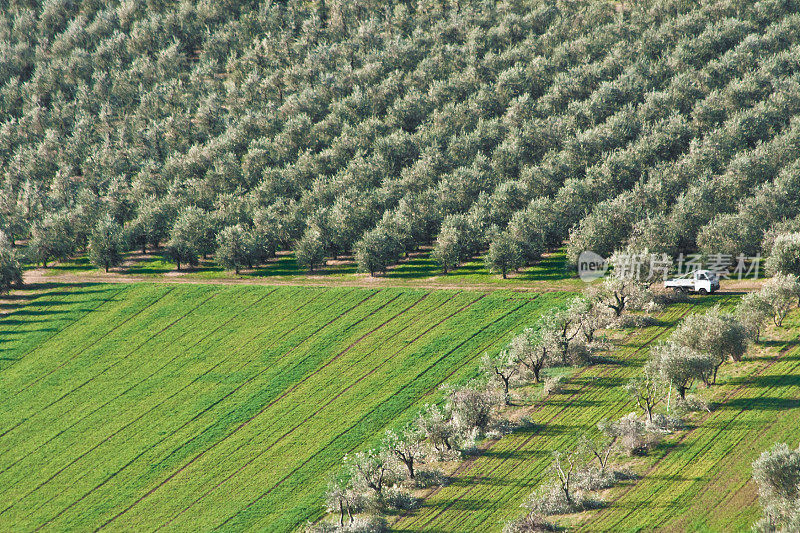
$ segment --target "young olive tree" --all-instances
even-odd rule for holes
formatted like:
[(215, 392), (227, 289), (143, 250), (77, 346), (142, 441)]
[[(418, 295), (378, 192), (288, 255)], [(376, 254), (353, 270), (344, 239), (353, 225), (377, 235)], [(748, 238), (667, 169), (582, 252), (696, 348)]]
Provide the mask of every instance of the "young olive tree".
[(424, 441), (424, 436), (418, 427), (410, 426), (400, 432), (396, 432), (388, 429), (383, 441), (383, 447), (391, 452), (395, 457), (399, 461), (404, 465), (409, 479), (415, 479), (416, 470), (416, 466), (424, 461), (427, 455), (427, 447)]
[(513, 358), (521, 363), (533, 377), (534, 383), (539, 383), (541, 379), (541, 370), (558, 362), (556, 355), (559, 349), (559, 343), (556, 331), (543, 327), (538, 322), (534, 327), (526, 328), (523, 332), (512, 339), (509, 346), (509, 350)]
[(713, 374), (715, 362), (711, 355), (681, 345), (674, 342), (668, 342), (655, 346), (651, 351), (650, 367), (656, 369), (664, 382), (676, 388), (681, 399), (685, 399), (687, 391), (696, 379), (709, 384)]
[(504, 400), (506, 405), (511, 405), (510, 386), (512, 379), (519, 374), (520, 366), (520, 361), (517, 359), (515, 350), (505, 349), (493, 355), (486, 353), (483, 355), (481, 363), (483, 370), (490, 379), (495, 379), (500, 382), (504, 393)]
[(578, 449), (591, 457), (590, 461), (593, 459), (597, 461), (599, 467), (602, 473), (606, 471), (610, 457), (617, 439), (617, 435), (609, 435), (601, 432), (599, 436), (591, 438), (584, 434), (579, 437)]
[(472, 383), (451, 391), (448, 398), (452, 409), (453, 422), (458, 429), (465, 431), (476, 430), (481, 433), (485, 432), (494, 421), (494, 414), (497, 406), (504, 401), (493, 391), (476, 383)]
[(738, 321), (734, 315), (728, 313), (724, 313), (717, 307), (703, 314), (695, 314), (687, 316), (670, 336), (670, 340), (681, 346), (709, 355), (713, 358), (714, 367), (711, 377), (711, 384), (715, 384), (719, 368), (728, 360), (739, 361), (748, 349), (748, 331), (742, 323)]
[(792, 308), (800, 295), (800, 284), (796, 275), (790, 274), (776, 274), (765, 283), (761, 290), (762, 296), (772, 305), (772, 315), (773, 321), (776, 326), (780, 327), (788, 313)]
[(773, 317), (773, 306), (762, 291), (758, 291), (745, 294), (738, 303), (735, 313), (739, 321), (743, 324), (750, 334), (753, 341), (758, 342), (765, 323)]
[(345, 475), (336, 478), (330, 481), (325, 493), (325, 501), (328, 512), (339, 514), (339, 526), (344, 527), (346, 514), (349, 519), (349, 523), (353, 524), (354, 518), (354, 514), (362, 511), (365, 507), (366, 502), (362, 493), (354, 488), (352, 484), (352, 480), (349, 476)]
[(608, 326), (610, 321), (609, 309), (600, 305), (597, 300), (582, 296), (578, 296), (572, 300), (568, 309), (568, 313), (577, 327), (583, 335), (584, 339), (588, 344), (593, 342), (597, 331)]
[(642, 308), (651, 296), (648, 290), (638, 281), (631, 278), (614, 276), (605, 278), (600, 284), (592, 286), (586, 291), (587, 296), (598, 304), (601, 308), (605, 308), (613, 312), (613, 316), (619, 318), (626, 310)]
[(123, 262), (124, 240), (121, 225), (112, 219), (110, 215), (107, 214), (99, 220), (97, 225), (92, 232), (89, 241), (89, 257), (93, 264), (104, 268), (107, 273), (110, 267), (118, 266)]
[(753, 463), (753, 477), (759, 488), (759, 500), (763, 508), (764, 518), (756, 524), (756, 530), (769, 531), (796, 531), (800, 523), (800, 449), (795, 450), (791, 449), (784, 443), (778, 443), (770, 450), (764, 452)]
[(447, 405), (440, 407), (434, 404), (426, 404), (422, 409), (417, 419), (417, 427), (428, 440), (434, 448), (440, 455), (453, 450), (458, 431), (453, 421), (451, 406)]
[(662, 382), (651, 367), (645, 366), (644, 376), (631, 379), (625, 386), (626, 391), (643, 411), (647, 418), (648, 422), (652, 422), (653, 418), (653, 410), (663, 397), (663, 387)]
[(377, 498), (382, 497), (384, 488), (394, 480), (394, 473), (392, 469), (392, 459), (388, 450), (384, 448), (378, 448), (345, 456), (344, 463), (351, 477), (356, 488), (362, 487), (372, 491)]

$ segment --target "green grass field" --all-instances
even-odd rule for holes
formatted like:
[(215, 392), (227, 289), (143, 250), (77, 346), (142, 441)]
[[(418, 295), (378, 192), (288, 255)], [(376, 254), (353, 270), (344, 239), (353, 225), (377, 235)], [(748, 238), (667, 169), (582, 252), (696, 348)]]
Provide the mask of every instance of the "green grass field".
[(285, 531), (321, 515), (321, 491), (329, 474), (347, 452), (367, 447), (389, 426), (400, 424), (419, 404), (436, 399), (439, 383), (460, 380), (474, 373), (479, 354), (502, 344), (542, 312), (567, 299), (566, 293), (536, 294), (505, 292), (338, 289), (287, 287), (228, 287), (208, 285), (87, 285), (49, 289), (27, 303), (18, 303), (0, 322), (2, 388), (0, 406), (0, 523), (5, 530), (86, 530), (95, 529), (126, 530), (248, 528)]

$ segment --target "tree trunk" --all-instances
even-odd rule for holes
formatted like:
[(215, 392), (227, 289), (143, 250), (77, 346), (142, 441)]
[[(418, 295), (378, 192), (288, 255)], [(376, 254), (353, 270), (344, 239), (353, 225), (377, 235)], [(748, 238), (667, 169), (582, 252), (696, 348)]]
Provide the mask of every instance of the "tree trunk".
[(685, 400), (685, 396), (687, 387), (683, 386), (679, 387), (678, 388), (679, 395), (681, 399)]
[(502, 375), (500, 376), (503, 382), (504, 388), (504, 392), (505, 404), (507, 405), (511, 405), (509, 390), (509, 386), (510, 376), (507, 377)]
[(414, 460), (412, 456), (411, 458), (403, 460), (408, 470), (410, 479), (414, 479), (415, 475), (414, 462)]
[(105, 272), (108, 273), (109, 271), (109, 266), (106, 262), (105, 267)]

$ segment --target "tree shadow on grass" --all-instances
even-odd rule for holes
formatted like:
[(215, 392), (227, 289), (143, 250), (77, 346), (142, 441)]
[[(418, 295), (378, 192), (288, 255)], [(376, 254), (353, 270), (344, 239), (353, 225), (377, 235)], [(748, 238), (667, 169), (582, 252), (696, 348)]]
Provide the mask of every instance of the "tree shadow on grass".
[[(718, 406), (718, 410), (733, 410), (768, 411), (780, 411), (785, 410), (800, 409), (800, 398), (785, 398), (770, 396), (753, 398), (738, 398), (730, 400)], [(791, 376), (795, 382), (791, 384), (781, 384), (785, 386), (800, 387), (800, 376)]]

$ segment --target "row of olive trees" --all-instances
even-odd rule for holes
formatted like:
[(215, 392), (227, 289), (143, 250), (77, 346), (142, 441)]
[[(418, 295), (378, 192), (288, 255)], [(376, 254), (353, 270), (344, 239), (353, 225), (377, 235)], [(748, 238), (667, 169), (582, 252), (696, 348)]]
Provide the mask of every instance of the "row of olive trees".
[(382, 523), (382, 514), (389, 510), (406, 510), (415, 507), (417, 502), (408, 489), (440, 485), (445, 482), (445, 477), (436, 466), (438, 462), (457, 459), (463, 450), (471, 450), (476, 439), (485, 435), (501, 435), (505, 430), (497, 415), (503, 404), (502, 394), (485, 382), (472, 381), (465, 386), (447, 389), (446, 400), (442, 405), (425, 405), (416, 419), (399, 431), (388, 429), (378, 447), (344, 456), (342, 469), (329, 483), (325, 498), (328, 511), (336, 517), (336, 522), (322, 522), (309, 528), (314, 531), (342, 530), (366, 523), (374, 527)]

